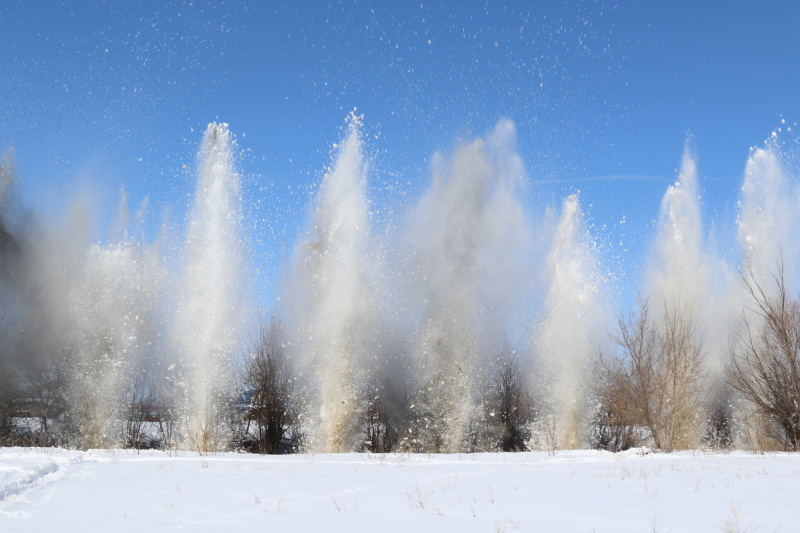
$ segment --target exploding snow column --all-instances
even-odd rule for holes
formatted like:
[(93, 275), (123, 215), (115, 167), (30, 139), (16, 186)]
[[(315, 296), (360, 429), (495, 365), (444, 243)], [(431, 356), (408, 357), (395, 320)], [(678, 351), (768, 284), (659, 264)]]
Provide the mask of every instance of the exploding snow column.
[(746, 164), (744, 180), (741, 190), (740, 211), (738, 221), (738, 240), (744, 256), (743, 262), (745, 273), (769, 293), (776, 289), (773, 276), (778, 274), (779, 262), (783, 262), (788, 294), (795, 294), (797, 287), (796, 270), (800, 256), (800, 242), (794, 233), (800, 221), (800, 213), (797, 208), (797, 196), (787, 182), (784, 167), (780, 158), (780, 151), (772, 140), (764, 148), (752, 149)]
[(687, 147), (684, 151), (678, 181), (668, 188), (662, 200), (658, 230), (648, 266), (645, 293), (654, 317), (663, 318), (665, 312), (682, 317), (693, 324), (696, 334), (695, 341), (701, 344), (704, 355), (704, 365), (715, 391), (709, 391), (709, 397), (721, 393), (724, 386), (724, 369), (728, 352), (730, 329), (740, 317), (742, 302), (741, 286), (734, 270), (723, 260), (715, 255), (706, 242), (702, 219), (696, 162)]
[(547, 259), (549, 283), (545, 305), (545, 317), (534, 341), (534, 345), (542, 365), (545, 376), (544, 391), (539, 391), (551, 412), (541, 414), (540, 424), (554, 428), (556, 442), (545, 444), (549, 447), (575, 449), (586, 444), (585, 428), (587, 424), (584, 385), (587, 375), (587, 365), (602, 335), (604, 311), (599, 299), (601, 292), (597, 261), (592, 248), (590, 235), (585, 226), (578, 196), (574, 194), (564, 200), (561, 215)]
[(67, 342), (67, 366), (70, 374), (66, 391), (70, 405), (69, 418), (79, 445), (85, 448), (108, 447), (124, 444), (120, 421), (128, 417), (137, 385), (141, 387), (143, 361), (153, 357), (154, 341), (154, 309), (156, 280), (153, 276), (157, 271), (151, 267), (147, 253), (135, 242), (129, 241), (103, 247), (93, 246), (84, 257), (79, 276), (71, 285), (71, 326)]
[(162, 270), (155, 266), (153, 250), (126, 236), (107, 245), (88, 244), (87, 234), (93, 212), (85, 201), (72, 206), (69, 217), (54, 231), (45, 231), (30, 214), (23, 216), (17, 212), (13, 195), (13, 163), (9, 155), (0, 169), (0, 201), (2, 212), (3, 256), (2, 277), (14, 281), (3, 288), (4, 319), (15, 326), (2, 332), (4, 352), (16, 358), (15, 365), (23, 379), (33, 384), (30, 394), (40, 409), (59, 413), (59, 428), (69, 445), (85, 448), (125, 446), (124, 421), (128, 416), (136, 385), (144, 382), (145, 363), (156, 357), (155, 310), (158, 281)]
[(351, 113), (345, 139), (338, 148), (333, 166), (324, 176), (310, 213), (310, 229), (307, 237), (296, 247), (288, 311), (289, 325), (294, 341), (294, 351), (302, 361), (303, 370), (318, 389), (318, 396), (309, 399), (307, 430), (311, 439), (311, 449), (323, 452), (337, 452), (352, 451), (358, 436), (353, 432), (359, 408), (357, 404), (361, 383), (359, 362), (364, 351), (364, 343), (369, 332), (368, 319), (370, 296), (368, 287), (369, 249), (369, 216), (366, 198), (367, 165), (364, 157), (360, 132), (360, 118)]
[(408, 282), (412, 305), (422, 310), (411, 350), (414, 380), (414, 414), (417, 430), (416, 438), (425, 449), (452, 453), (464, 450), (469, 425), (479, 416), (476, 405), (483, 371), (487, 369), (489, 355), (507, 341), (506, 314), (524, 293), (520, 282), (529, 241), (529, 233), (518, 194), (523, 166), (513, 150), (515, 135), (513, 123), (501, 120), (487, 142), (479, 139), (456, 149), (448, 168), (438, 155), (434, 161), (433, 185), (413, 211), (407, 240), (410, 251)]
[[(753, 305), (752, 298), (745, 287), (749, 286), (769, 298), (779, 297), (777, 280), (782, 281), (788, 297), (796, 297), (798, 286), (798, 261), (800, 257), (800, 245), (796, 233), (800, 219), (798, 190), (789, 183), (777, 137), (773, 135), (763, 148), (752, 148), (745, 166), (744, 178), (740, 193), (739, 214), (737, 221), (738, 243), (743, 255), (740, 282), (732, 293), (736, 296), (740, 315), (734, 327), (739, 328), (749, 327), (753, 332), (762, 326), (763, 318)], [(739, 400), (737, 421), (739, 428), (736, 436), (744, 446), (759, 441), (769, 434), (754, 404)]]
[[(233, 168), (230, 136), (227, 125), (210, 124), (199, 154), (199, 180), (189, 223), (182, 277), (178, 280), (155, 243), (149, 245), (129, 235), (124, 192), (114, 237), (109, 244), (90, 244), (95, 212), (84, 196), (69, 209), (69, 216), (54, 230), (38, 224), (34, 217), (11, 219), (15, 206), (10, 191), (14, 179), (10, 159), (0, 167), (0, 200), (3, 212), (3, 246), (15, 254), (3, 254), (15, 279), (2, 296), (16, 302), (13, 320), (22, 336), (3, 333), (4, 344), (13, 346), (14, 367), (33, 381), (42, 408), (60, 412), (62, 437), (77, 448), (110, 447), (126, 444), (125, 421), (148, 413), (137, 412), (145, 395), (162, 406), (173, 401), (170, 420), (179, 420), (184, 446), (200, 450), (217, 449), (229, 443), (217, 419), (233, 388), (229, 363), (243, 334), (241, 288), (243, 281), (239, 180)], [(171, 375), (164, 376), (164, 369), (171, 362)]]
[(678, 181), (668, 188), (662, 200), (658, 230), (651, 263), (648, 269), (646, 295), (653, 312), (660, 317), (667, 308), (683, 315), (693, 314), (695, 319), (707, 316), (706, 308), (709, 304), (709, 265), (703, 250), (703, 233), (698, 190), (696, 165), (687, 148), (683, 155)]
[(726, 412), (722, 393), (724, 360), (728, 341), (730, 310), (727, 306), (726, 296), (730, 288), (730, 277), (724, 264), (705, 249), (696, 163), (687, 146), (684, 150), (678, 180), (666, 190), (661, 203), (658, 231), (647, 269), (647, 283), (644, 294), (656, 328), (663, 333), (667, 323), (666, 318), (682, 321), (692, 332), (692, 342), (701, 349), (704, 386), (703, 393), (705, 405), (692, 405), (693, 412), (685, 412), (686, 419), (681, 421), (685, 443), (699, 443), (707, 426), (704, 411)]
[(179, 376), (185, 422), (184, 444), (194, 450), (213, 451), (227, 444), (227, 435), (219, 419), (232, 389), (232, 358), (238, 354), (239, 343), (244, 333), (242, 285), (244, 279), (243, 258), (244, 245), (241, 233), (241, 206), (239, 177), (234, 168), (231, 137), (227, 124), (211, 123), (207, 128), (199, 155), (198, 178), (194, 201), (189, 219), (188, 235), (184, 254), (185, 268), (179, 287), (179, 300), (176, 317), (175, 340), (182, 368)]

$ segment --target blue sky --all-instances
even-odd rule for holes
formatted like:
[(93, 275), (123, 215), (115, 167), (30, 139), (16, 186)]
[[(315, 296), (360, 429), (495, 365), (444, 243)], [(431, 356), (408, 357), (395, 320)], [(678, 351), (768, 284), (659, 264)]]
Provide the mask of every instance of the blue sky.
[(352, 108), (363, 114), (366, 144), (373, 161), (370, 188), (372, 204), (387, 212), (420, 196), (430, 183), (429, 162), (433, 151), (449, 152), (457, 142), (486, 134), (500, 118), (510, 118), (517, 126), (519, 152), (526, 166), (531, 217), (578, 189), (587, 215), (612, 256), (618, 256), (629, 279), (636, 280), (643, 256), (652, 239), (661, 196), (675, 177), (687, 136), (698, 161), (706, 224), (730, 233), (744, 164), (751, 146), (761, 145), (775, 129), (800, 120), (800, 49), (796, 30), (800, 5), (793, 1), (549, 2), (373, 2), (346, 0), (331, 2), (38, 2), (6, 0), (0, 8), (0, 48), (4, 52), (0, 83), (0, 150), (15, 148), (23, 202), (47, 217), (55, 217), (79, 190), (92, 190), (98, 210), (98, 240), (115, 215), (119, 187), (127, 188), (132, 208), (149, 194), (153, 223), (166, 212), (182, 221), (194, 185), (192, 169), (205, 124), (215, 120), (227, 121), (238, 139), (254, 264), (269, 287), (302, 227), (313, 184), (319, 181)]

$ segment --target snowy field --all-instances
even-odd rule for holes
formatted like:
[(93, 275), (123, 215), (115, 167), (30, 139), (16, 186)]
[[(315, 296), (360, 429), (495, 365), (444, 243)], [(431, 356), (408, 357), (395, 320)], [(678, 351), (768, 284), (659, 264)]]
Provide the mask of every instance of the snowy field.
[(258, 456), (232, 453), (206, 456), (185, 452), (176, 453), (93, 450), (86, 452), (51, 449), (0, 448), (0, 531), (151, 531), (172, 530), (328, 532), (506, 531), (577, 532), (800, 532), (800, 454), (694, 453), (655, 454), (633, 451), (617, 454), (590, 451), (543, 453), (436, 455), (379, 455), (367, 454)]

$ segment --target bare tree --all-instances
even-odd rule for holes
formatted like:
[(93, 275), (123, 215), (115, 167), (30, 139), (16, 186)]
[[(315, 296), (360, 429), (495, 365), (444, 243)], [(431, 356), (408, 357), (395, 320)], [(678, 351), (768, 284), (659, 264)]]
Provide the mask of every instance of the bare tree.
[(16, 381), (9, 364), (8, 366), (2, 354), (0, 352), (0, 446), (5, 445), (13, 445), (14, 421), (14, 416), (19, 400), (19, 393), (16, 389), (15, 382)]
[(127, 417), (124, 433), (124, 441), (126, 446), (137, 450), (163, 447), (167, 440), (165, 435), (164, 424), (169, 422), (163, 415), (160, 403), (155, 393), (152, 377), (143, 372), (134, 379), (128, 398)]
[(23, 362), (0, 369), (0, 446), (5, 441), (5, 445), (30, 446), (52, 446), (57, 444), (57, 434), (53, 433), (52, 423), (63, 411), (59, 398), (59, 378), (57, 366), (43, 362), (34, 357), (27, 357)]
[(281, 336), (281, 321), (273, 314), (268, 323), (261, 322), (258, 335), (252, 344), (251, 351), (244, 365), (243, 385), (245, 389), (240, 405), (246, 410), (247, 427), (244, 444), (254, 452), (275, 454), (295, 451), (299, 441), (296, 425), (297, 418), (292, 401), (294, 384)]
[(504, 451), (526, 451), (526, 443), (530, 437), (528, 426), (531, 420), (532, 402), (524, 387), (517, 352), (506, 344), (496, 359), (490, 385), (489, 415), (499, 423), (501, 432), (499, 446)]
[(662, 321), (657, 322), (651, 317), (647, 302), (642, 302), (637, 310), (619, 321), (619, 332), (612, 339), (619, 349), (615, 354), (601, 354), (598, 366), (600, 389), (601, 411), (605, 413), (605, 424), (611, 422), (616, 432), (613, 438), (636, 441), (635, 431), (644, 431), (656, 448), (668, 450), (690, 448), (698, 445), (703, 391), (706, 384), (706, 375), (703, 369), (701, 345), (696, 336), (694, 324), (675, 308), (665, 307)]
[(788, 297), (785, 285), (783, 265), (780, 261), (777, 274), (773, 276), (776, 292), (773, 296), (748, 272), (742, 276), (742, 283), (751, 299), (755, 318), (744, 317), (735, 333), (730, 351), (731, 357), (727, 372), (728, 383), (740, 396), (754, 407), (753, 419), (757, 421), (758, 431), (766, 432), (768, 437), (775, 439), (785, 450), (800, 451), (800, 301)]
[(63, 369), (58, 360), (43, 360), (39, 358), (32, 357), (20, 371), (20, 380), (26, 393), (30, 416), (38, 418), (38, 425), (36, 437), (36, 446), (53, 446), (60, 440), (57, 429), (53, 427), (53, 421), (59, 419), (65, 411), (63, 395), (64, 381)]
[(595, 380), (594, 384), (596, 398), (598, 403), (592, 424), (590, 439), (594, 448), (617, 452), (644, 445), (646, 436), (640, 430), (640, 423), (636, 412), (631, 412), (627, 409), (626, 390), (624, 383), (628, 377), (616, 363), (607, 361), (604, 356), (599, 361), (594, 370)]
[(396, 430), (391, 423), (382, 399), (379, 395), (376, 394), (369, 398), (365, 402), (366, 406), (362, 416), (362, 421), (364, 429), (364, 440), (360, 448), (364, 451), (368, 451), (376, 453), (387, 453), (392, 451), (398, 444), (398, 435)]

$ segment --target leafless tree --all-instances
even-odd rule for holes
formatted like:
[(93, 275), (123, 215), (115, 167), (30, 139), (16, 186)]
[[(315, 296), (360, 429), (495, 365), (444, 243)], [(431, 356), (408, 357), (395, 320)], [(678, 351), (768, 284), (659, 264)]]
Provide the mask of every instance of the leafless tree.
[(624, 382), (627, 378), (624, 372), (614, 363), (606, 361), (604, 357), (599, 360), (594, 372), (595, 380), (593, 384), (598, 405), (591, 426), (590, 441), (595, 448), (618, 452), (644, 445), (647, 438), (640, 429), (639, 421), (636, 413), (631, 413), (626, 409), (625, 390)]
[(501, 432), (499, 446), (503, 451), (526, 451), (526, 443), (530, 437), (528, 425), (531, 420), (532, 402), (524, 387), (517, 351), (508, 344), (501, 351), (495, 362), (491, 380), (490, 399), (488, 403), (490, 417), (496, 419), (500, 426)]
[(754, 407), (752, 418), (759, 421), (757, 430), (766, 432), (768, 437), (774, 439), (786, 450), (800, 451), (800, 302), (787, 296), (782, 262), (779, 262), (777, 274), (773, 275), (776, 291), (773, 295), (747, 271), (742, 277), (742, 283), (750, 297), (754, 314), (752, 318), (744, 317), (735, 333), (730, 351), (731, 357), (727, 372), (728, 383), (744, 400)]
[(126, 446), (137, 450), (163, 447), (166, 441), (163, 429), (165, 422), (160, 403), (156, 395), (151, 376), (142, 373), (134, 380), (128, 401), (127, 410), (127, 416), (124, 439)]
[(53, 431), (52, 421), (57, 418), (63, 410), (60, 402), (58, 369), (55, 364), (44, 362), (34, 357), (28, 357), (0, 369), (0, 444), (23, 446), (52, 446), (58, 444), (58, 435)]
[(251, 347), (250, 353), (246, 358), (242, 380), (245, 391), (240, 403), (246, 412), (247, 427), (245, 439), (245, 446), (259, 453), (290, 453), (297, 446), (299, 437), (296, 426), (297, 416), (292, 401), (294, 382), (284, 346), (281, 339), (281, 322), (274, 314), (267, 323), (262, 321), (259, 327), (259, 332)]
[(19, 394), (16, 389), (14, 376), (11, 370), (0, 354), (0, 445), (13, 445), (14, 416), (19, 398)]
[(25, 391), (25, 395), (29, 404), (29, 412), (32, 417), (38, 418), (37, 446), (52, 446), (56, 444), (60, 436), (52, 426), (52, 422), (60, 417), (65, 410), (62, 392), (64, 379), (63, 372), (58, 360), (44, 360), (40, 358), (30, 358), (22, 369), (19, 375)]
[(380, 395), (375, 394), (370, 398), (365, 401), (366, 406), (362, 416), (362, 421), (364, 429), (364, 440), (361, 447), (362, 451), (368, 451), (376, 453), (387, 453), (392, 451), (398, 444), (398, 435), (396, 430), (391, 423)]
[(618, 349), (614, 354), (600, 354), (597, 376), (600, 386), (599, 398), (605, 422), (616, 433), (609, 436), (623, 443), (637, 440), (636, 431), (644, 431), (656, 448), (669, 450), (695, 447), (699, 441), (698, 427), (701, 416), (702, 397), (706, 383), (701, 345), (697, 337), (694, 324), (674, 307), (665, 306), (663, 320), (656, 322), (650, 314), (647, 302), (642, 302), (634, 312), (619, 320), (619, 331), (612, 339)]

